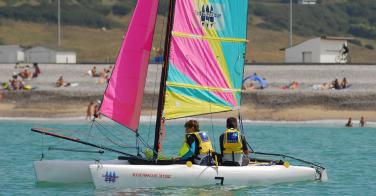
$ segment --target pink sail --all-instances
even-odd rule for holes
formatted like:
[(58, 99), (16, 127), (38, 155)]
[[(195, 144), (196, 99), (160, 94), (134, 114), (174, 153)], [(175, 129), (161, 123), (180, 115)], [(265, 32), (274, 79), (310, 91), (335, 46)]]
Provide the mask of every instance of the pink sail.
[(134, 131), (137, 131), (141, 112), (141, 108), (146, 78), (149, 59), (156, 20), (158, 5), (158, 0), (138, 0), (138, 2), (133, 15), (127, 32), (124, 39), (113, 71), (108, 85), (105, 91), (100, 111), (100, 113), (125, 126)]

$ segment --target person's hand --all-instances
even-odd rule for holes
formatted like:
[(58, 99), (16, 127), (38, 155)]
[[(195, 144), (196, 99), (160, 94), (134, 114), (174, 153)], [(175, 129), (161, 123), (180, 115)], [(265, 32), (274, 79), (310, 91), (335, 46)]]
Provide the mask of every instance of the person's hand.
[(248, 155), (248, 154), (252, 152), (249, 150), (244, 150), (244, 152), (243, 150), (244, 154)]

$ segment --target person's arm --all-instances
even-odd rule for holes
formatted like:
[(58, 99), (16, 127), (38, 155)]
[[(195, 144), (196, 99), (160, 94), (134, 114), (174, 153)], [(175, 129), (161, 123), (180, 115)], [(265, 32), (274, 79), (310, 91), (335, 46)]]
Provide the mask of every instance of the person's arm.
[(220, 144), (220, 149), (222, 157), (223, 155), (223, 148), (224, 150), (223, 143), (223, 139), (224, 135), (222, 133), (219, 140)]
[(241, 138), (242, 138), (242, 142), (243, 150), (244, 154), (248, 155), (250, 152), (249, 148), (248, 150), (248, 144), (247, 146), (248, 143), (245, 137), (242, 135)]
[(194, 155), (196, 147), (196, 143), (193, 137), (188, 137), (187, 140), (188, 144), (190, 147), (188, 151), (179, 159), (181, 160), (186, 160), (190, 158)]

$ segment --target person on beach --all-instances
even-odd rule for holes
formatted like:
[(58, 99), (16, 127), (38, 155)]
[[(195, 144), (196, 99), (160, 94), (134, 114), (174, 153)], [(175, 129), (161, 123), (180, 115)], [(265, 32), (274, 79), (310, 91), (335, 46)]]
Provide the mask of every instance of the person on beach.
[(93, 117), (96, 118), (101, 118), (101, 116), (99, 112), (100, 104), (101, 106), (101, 101), (99, 100), (97, 100), (97, 104), (94, 105), (93, 110)]
[(9, 82), (13, 90), (20, 90), (24, 89), (24, 82), (22, 80), (18, 80), (18, 76), (19, 75), (15, 74), (13, 75), (11, 80), (9, 80)]
[(281, 89), (285, 90), (288, 89), (292, 89), (293, 90), (299, 88), (299, 83), (297, 81), (293, 81), (289, 84), (281, 87)]
[(29, 71), (28, 70), (26, 67), (24, 70), (23, 68), (23, 72), (22, 70), (18, 75), (23, 79), (27, 79), (32, 76), (32, 73)]
[(64, 86), (64, 81), (63, 76), (60, 76), (56, 83), (56, 87), (60, 87)]
[(360, 127), (364, 127), (366, 123), (365, 120), (364, 116), (361, 116), (360, 121), (359, 123)]
[(244, 158), (242, 154), (247, 155), (251, 152), (248, 149), (246, 139), (237, 128), (237, 119), (233, 117), (231, 117), (227, 119), (226, 124), (226, 128), (225, 132), (221, 135), (219, 140), (220, 142), (220, 146), (222, 158), (222, 165), (235, 166), (241, 166), (248, 165), (249, 161), (249, 158)]
[(342, 89), (346, 89), (348, 87), (348, 83), (346, 78), (345, 76), (341, 82), (340, 86)]
[(63, 76), (60, 76), (56, 83), (56, 87), (67, 87), (71, 85), (71, 83), (65, 83), (64, 78), (63, 80)]
[(38, 65), (38, 63), (33, 63), (34, 71), (32, 75), (32, 78), (37, 78), (41, 73), (41, 71)]
[(87, 107), (86, 116), (86, 120), (92, 120), (92, 118), (94, 114), (94, 102), (90, 102), (88, 106)]
[(208, 165), (212, 162), (212, 158), (211, 160), (212, 155), (211, 154), (215, 152), (215, 151), (212, 146), (211, 142), (206, 132), (200, 132), (199, 125), (199, 123), (195, 120), (190, 120), (185, 123), (184, 128), (185, 126), (185, 138), (184, 142), (179, 151), (179, 157), (175, 160), (191, 161), (196, 164), (204, 165)]
[(353, 125), (351, 116), (348, 120), (347, 124), (344, 126), (348, 127), (352, 127)]
[(96, 66), (93, 66), (92, 70), (91, 68), (91, 76), (94, 77), (99, 77), (100, 75), (101, 74), (97, 74), (97, 71)]
[(337, 90), (341, 89), (341, 85), (340, 87), (337, 77), (332, 83), (333, 88)]

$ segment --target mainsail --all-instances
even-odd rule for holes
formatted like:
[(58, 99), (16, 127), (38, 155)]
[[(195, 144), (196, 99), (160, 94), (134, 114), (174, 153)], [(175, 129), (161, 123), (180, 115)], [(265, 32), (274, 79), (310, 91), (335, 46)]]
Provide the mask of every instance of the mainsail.
[(238, 109), (240, 105), (244, 60), (246, 45), (246, 35), (248, 0), (176, 0), (169, 59), (168, 75), (166, 83), (165, 102), (163, 116), (166, 119), (171, 119), (210, 113), (221, 112)]
[(141, 108), (146, 78), (149, 59), (156, 20), (158, 5), (158, 0), (139, 0), (136, 7), (127, 32), (123, 41), (121, 47), (117, 60), (108, 85), (105, 92), (100, 110), (101, 113), (115, 121), (135, 131), (137, 130), (141, 113)]

